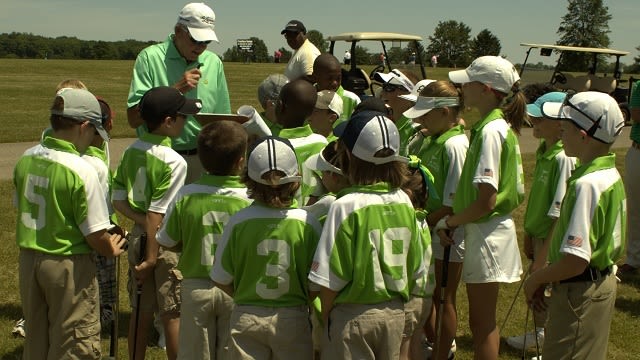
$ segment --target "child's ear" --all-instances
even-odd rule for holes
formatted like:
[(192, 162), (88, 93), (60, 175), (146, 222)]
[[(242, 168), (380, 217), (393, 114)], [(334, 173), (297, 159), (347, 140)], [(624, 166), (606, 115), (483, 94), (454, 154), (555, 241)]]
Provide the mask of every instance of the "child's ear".
[(336, 120), (337, 122), (338, 116), (336, 113), (332, 112), (331, 112), (329, 119), (329, 123), (331, 124), (335, 123)]

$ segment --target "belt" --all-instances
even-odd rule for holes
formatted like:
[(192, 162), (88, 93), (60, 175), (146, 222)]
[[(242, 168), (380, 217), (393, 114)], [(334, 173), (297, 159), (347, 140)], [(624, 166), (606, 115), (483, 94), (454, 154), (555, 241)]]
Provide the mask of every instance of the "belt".
[(195, 149), (183, 150), (174, 150), (179, 154), (185, 156), (196, 155), (197, 153), (197, 148), (193, 148)]
[(638, 142), (634, 141), (632, 141), (632, 147), (636, 149), (640, 150), (640, 144)]
[(570, 278), (569, 279), (561, 280), (560, 283), (584, 282), (588, 281), (592, 282), (596, 281), (605, 276), (611, 273), (611, 267), (608, 267), (602, 270), (598, 270), (597, 268), (587, 267), (583, 273)]

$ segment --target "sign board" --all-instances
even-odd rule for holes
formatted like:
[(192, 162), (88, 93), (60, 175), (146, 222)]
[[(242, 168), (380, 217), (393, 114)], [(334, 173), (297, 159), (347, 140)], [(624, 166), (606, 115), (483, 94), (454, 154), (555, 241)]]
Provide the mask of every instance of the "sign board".
[(253, 40), (249, 39), (238, 39), (237, 42), (237, 47), (242, 50), (245, 51), (249, 51), (249, 52), (253, 51)]

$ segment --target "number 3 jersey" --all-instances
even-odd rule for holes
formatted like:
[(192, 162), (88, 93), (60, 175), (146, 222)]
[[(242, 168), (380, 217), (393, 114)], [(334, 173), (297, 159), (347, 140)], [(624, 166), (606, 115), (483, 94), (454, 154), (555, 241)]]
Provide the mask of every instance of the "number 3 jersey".
[(65, 255), (86, 254), (92, 251), (84, 236), (111, 226), (105, 197), (94, 169), (91, 165), (82, 159), (73, 144), (63, 140), (47, 136), (41, 144), (27, 150), (19, 160), (14, 170), (14, 183), (16, 190), (16, 203), (18, 210), (18, 216), (16, 236), (18, 246), (55, 255)]
[(308, 304), (309, 298), (308, 274), (320, 234), (321, 228), (317, 220), (306, 211), (298, 208), (273, 208), (254, 202), (251, 206), (239, 211), (229, 219), (217, 248), (211, 277), (215, 282), (227, 285), (233, 283), (234, 292), (233, 296), (235, 304), (244, 305), (279, 307), (288, 307)]
[(339, 293), (336, 298), (335, 303), (375, 304), (397, 298), (407, 301), (415, 283), (424, 273), (423, 250), (417, 227), (415, 211), (408, 196), (401, 189), (391, 189), (387, 183), (379, 183), (374, 185), (351, 187), (342, 191), (337, 200), (332, 204), (328, 213), (309, 277), (312, 282)]

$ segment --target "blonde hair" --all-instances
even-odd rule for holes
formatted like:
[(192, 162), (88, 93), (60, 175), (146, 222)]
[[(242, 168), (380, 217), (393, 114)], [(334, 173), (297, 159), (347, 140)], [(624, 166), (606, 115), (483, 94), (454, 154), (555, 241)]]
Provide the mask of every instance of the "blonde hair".
[(56, 87), (56, 93), (62, 89), (65, 88), (70, 88), (88, 90), (88, 89), (85, 84), (81, 81), (77, 79), (68, 79), (61, 81)]

